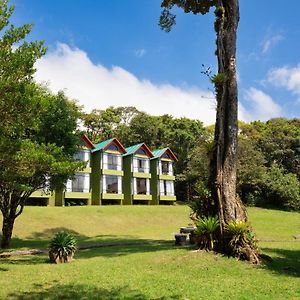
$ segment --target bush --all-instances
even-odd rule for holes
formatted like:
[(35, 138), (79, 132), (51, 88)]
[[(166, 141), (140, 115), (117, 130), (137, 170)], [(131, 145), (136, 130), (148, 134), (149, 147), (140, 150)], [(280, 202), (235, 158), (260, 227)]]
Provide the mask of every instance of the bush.
[(300, 210), (300, 183), (296, 175), (291, 173), (285, 174), (282, 169), (275, 165), (274, 164), (264, 176), (262, 184), (262, 193), (265, 198), (267, 203), (275, 206), (293, 210)]
[(51, 241), (49, 247), (49, 257), (51, 262), (56, 263), (68, 262), (72, 261), (73, 257), (74, 254), (77, 248), (77, 242), (76, 238), (72, 235), (66, 232), (62, 231), (55, 234), (54, 238)]

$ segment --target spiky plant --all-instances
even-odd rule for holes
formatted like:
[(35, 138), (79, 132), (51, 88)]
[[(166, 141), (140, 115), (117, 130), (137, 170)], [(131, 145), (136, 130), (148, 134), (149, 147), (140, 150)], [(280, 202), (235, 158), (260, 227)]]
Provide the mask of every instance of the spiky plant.
[(56, 263), (61, 262), (70, 262), (72, 259), (75, 252), (77, 248), (77, 242), (76, 238), (72, 235), (66, 232), (62, 231), (55, 234), (55, 235), (51, 241), (49, 247), (49, 257), (51, 261)]
[(229, 245), (231, 249), (231, 254), (235, 256), (240, 259), (246, 259), (252, 261), (256, 259), (256, 257), (249, 259), (248, 255), (259, 255), (257, 249), (257, 241), (255, 236), (250, 226), (247, 222), (241, 221), (232, 221), (225, 226), (226, 233), (229, 239)]
[(196, 232), (195, 232), (198, 237), (198, 243), (200, 248), (203, 249), (211, 251), (214, 249), (214, 244), (215, 238), (214, 236), (220, 225), (220, 224), (219, 220), (217, 216), (210, 216), (200, 219), (196, 220), (195, 222), (196, 228), (197, 226)]

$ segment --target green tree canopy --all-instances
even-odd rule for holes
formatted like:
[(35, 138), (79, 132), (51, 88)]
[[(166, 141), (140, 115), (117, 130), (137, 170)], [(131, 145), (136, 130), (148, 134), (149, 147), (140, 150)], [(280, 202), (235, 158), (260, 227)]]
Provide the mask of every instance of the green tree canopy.
[(0, 111), (1, 115), (0, 130), (0, 207), (3, 218), (1, 247), (8, 247), (10, 242), (15, 219), (22, 213), (26, 199), (37, 189), (51, 190), (57, 187), (62, 187), (66, 179), (72, 175), (76, 169), (83, 165), (74, 161), (72, 157), (78, 144), (77, 129), (77, 121), (79, 114), (79, 110), (75, 103), (67, 100), (63, 93), (51, 94), (47, 89), (36, 84), (33, 80), (33, 75), (35, 71), (34, 64), (46, 51), (42, 42), (25, 42), (24, 39), (31, 29), (31, 25), (16, 27), (10, 24), (9, 19), (15, 8), (8, 5), (7, 1), (0, 1)]

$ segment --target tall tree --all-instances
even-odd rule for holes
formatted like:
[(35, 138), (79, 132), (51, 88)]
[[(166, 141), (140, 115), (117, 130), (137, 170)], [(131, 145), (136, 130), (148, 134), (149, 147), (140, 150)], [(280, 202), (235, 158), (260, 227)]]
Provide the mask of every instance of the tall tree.
[(15, 7), (9, 6), (7, 1), (0, 1), (0, 112), (1, 116), (0, 127), (0, 207), (3, 217), (1, 248), (9, 247), (15, 220), (22, 212), (26, 201), (33, 191), (40, 189), (51, 190), (59, 186), (82, 164), (74, 161), (72, 156), (76, 149), (75, 145), (77, 141), (76, 132), (77, 121), (79, 114), (77, 106), (73, 103), (69, 102), (63, 94), (53, 95), (44, 88), (37, 85), (33, 82), (34, 64), (45, 52), (42, 42), (24, 42), (23, 40), (31, 29), (31, 25), (25, 25), (18, 28), (11, 25), (6, 29), (9, 24), (9, 19)]
[(216, 51), (218, 66), (218, 73), (211, 78), (215, 86), (217, 104), (216, 121), (215, 126), (214, 147), (210, 170), (210, 183), (213, 197), (211, 205), (209, 207), (208, 214), (218, 214), (220, 221), (219, 247), (221, 251), (225, 251), (228, 247), (224, 232), (226, 224), (232, 221), (247, 221), (247, 217), (245, 208), (240, 200), (236, 195), (237, 145), (238, 121), (237, 123), (238, 100), (236, 73), (236, 47), (237, 31), (239, 20), (239, 0), (163, 0), (161, 5), (164, 9), (160, 18), (160, 25), (167, 33), (176, 22), (176, 16), (171, 13), (171, 9), (176, 6), (184, 10), (185, 13), (201, 14), (203, 15), (209, 12), (211, 8), (215, 7), (215, 22), (214, 26), (216, 33), (216, 43), (217, 47)]

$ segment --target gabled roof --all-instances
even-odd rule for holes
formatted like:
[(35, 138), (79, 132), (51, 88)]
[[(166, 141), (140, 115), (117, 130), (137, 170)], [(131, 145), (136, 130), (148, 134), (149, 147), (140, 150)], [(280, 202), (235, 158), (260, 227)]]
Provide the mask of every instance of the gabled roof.
[(92, 149), (92, 152), (100, 151), (104, 151), (113, 143), (115, 143), (119, 148), (123, 154), (127, 152), (126, 151), (123, 145), (115, 138), (111, 138), (111, 139), (106, 140), (94, 145), (95, 147), (96, 148)]
[(86, 134), (83, 134), (82, 136), (82, 140), (87, 147), (87, 148), (92, 149), (96, 148), (95, 147), (95, 146)]
[(177, 157), (175, 155), (169, 147), (161, 149), (154, 150), (153, 152), (152, 152), (154, 156), (152, 159), (160, 158), (167, 152), (173, 161), (178, 161)]
[(133, 155), (141, 148), (147, 153), (150, 158), (154, 157), (153, 156), (153, 154), (149, 148), (145, 143), (141, 143), (139, 144), (138, 144), (131, 146), (127, 148), (126, 149), (126, 153), (122, 155), (124, 156), (131, 155)]

